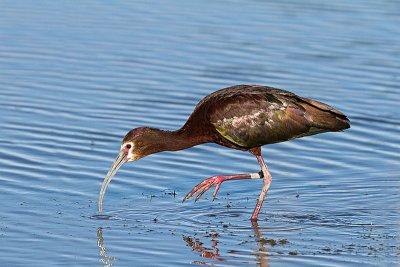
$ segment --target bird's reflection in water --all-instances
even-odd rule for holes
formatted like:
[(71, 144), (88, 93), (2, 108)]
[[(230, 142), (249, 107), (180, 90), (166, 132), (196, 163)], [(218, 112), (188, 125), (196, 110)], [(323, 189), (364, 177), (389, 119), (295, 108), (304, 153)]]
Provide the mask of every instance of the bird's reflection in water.
[(260, 267), (265, 267), (269, 266), (268, 261), (267, 254), (267, 250), (265, 247), (265, 243), (261, 241), (264, 240), (263, 234), (262, 233), (257, 222), (253, 220), (252, 225), (254, 233), (254, 236), (258, 245), (258, 251), (255, 252), (256, 258), (257, 256), (257, 261)]
[(112, 267), (115, 260), (115, 257), (107, 255), (107, 249), (104, 243), (103, 235), (101, 226), (97, 230), (97, 246), (99, 247), (99, 251), (100, 261), (105, 267)]
[[(203, 246), (203, 244), (198, 238), (194, 238), (189, 236), (183, 236), (183, 240), (186, 242), (187, 246), (191, 247), (193, 251), (195, 251), (199, 253), (201, 257), (215, 260), (222, 261), (224, 260), (220, 256), (218, 245), (218, 233), (214, 232), (213, 232), (209, 235), (211, 238), (211, 248), (206, 248), (208, 247)], [(204, 262), (196, 262), (194, 263), (203, 264), (207, 264)]]
[[(200, 239), (184, 235), (183, 239), (186, 243), (186, 245), (196, 252), (202, 257), (206, 259), (211, 259), (217, 261), (224, 261), (224, 257), (220, 254), (219, 245), (219, 240), (218, 242), (219, 235), (217, 232), (213, 231), (206, 237), (210, 237), (211, 241), (211, 247), (207, 248), (200, 240)], [(256, 259), (257, 265), (261, 267), (265, 267), (269, 266), (268, 261), (267, 254), (267, 250), (265, 246), (266, 243), (260, 228), (257, 222), (253, 222), (252, 225), (255, 240), (257, 244), (257, 248), (254, 252)], [(100, 226), (97, 230), (97, 245), (99, 249), (100, 262), (107, 267), (112, 267), (114, 262), (116, 259), (115, 257), (107, 255), (107, 249), (104, 243), (102, 228)], [(194, 261), (193, 264), (204, 265), (212, 265), (212, 263), (201, 261)]]
[[(193, 251), (198, 252), (200, 256), (204, 258), (211, 259), (219, 261), (224, 261), (224, 257), (220, 255), (220, 251), (218, 245), (218, 240), (219, 234), (216, 232), (212, 232), (209, 236), (211, 239), (211, 248), (205, 247), (203, 243), (197, 238), (192, 237), (183, 235), (183, 240), (185, 241), (187, 246), (192, 248)], [(265, 242), (263, 242), (264, 238), (257, 222), (252, 222), (252, 227), (254, 232), (254, 236), (256, 240), (258, 247), (254, 253), (257, 260), (258, 266), (263, 267), (268, 267), (267, 249), (265, 247)], [(195, 261), (191, 263), (202, 265), (213, 265), (206, 262), (199, 261)]]

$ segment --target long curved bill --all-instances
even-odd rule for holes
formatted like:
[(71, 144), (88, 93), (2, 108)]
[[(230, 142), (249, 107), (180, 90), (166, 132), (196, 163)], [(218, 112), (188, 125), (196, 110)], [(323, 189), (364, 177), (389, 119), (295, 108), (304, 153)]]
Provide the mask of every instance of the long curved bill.
[(99, 195), (98, 204), (98, 209), (99, 213), (103, 213), (103, 201), (106, 190), (113, 177), (121, 166), (127, 161), (127, 152), (123, 150), (121, 150), (107, 174), (102, 183)]

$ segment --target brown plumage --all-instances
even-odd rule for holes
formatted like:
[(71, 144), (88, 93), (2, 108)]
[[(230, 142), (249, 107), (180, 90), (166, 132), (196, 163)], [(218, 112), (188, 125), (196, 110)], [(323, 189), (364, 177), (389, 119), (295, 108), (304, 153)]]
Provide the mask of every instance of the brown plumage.
[(317, 101), (300, 97), (290, 92), (266, 86), (248, 85), (239, 85), (222, 89), (211, 94), (201, 100), (183, 128), (193, 129), (207, 136), (212, 136), (211, 141), (229, 147), (246, 150), (267, 144), (280, 142), (299, 137), (327, 131), (338, 131), (349, 128), (349, 121), (343, 113), (327, 105)]
[(255, 179), (262, 178), (265, 182), (251, 219), (256, 221), (262, 204), (271, 182), (271, 176), (261, 154), (261, 146), (319, 133), (333, 131), (341, 131), (350, 127), (348, 118), (341, 112), (326, 104), (311, 99), (298, 96), (288, 91), (265, 86), (253, 85), (238, 85), (219, 90), (207, 96), (200, 101), (182, 128), (173, 132), (146, 127), (142, 127), (131, 130), (123, 139), (120, 154), (103, 183), (99, 201), (99, 211), (102, 211), (102, 201), (105, 189), (118, 168), (125, 162), (139, 159), (145, 156), (162, 151), (176, 151), (204, 143), (211, 142), (227, 147), (242, 150), (247, 150), (256, 156), (261, 168), (260, 173), (218, 176), (209, 177), (190, 191), (183, 200), (185, 200), (195, 195), (198, 200), (210, 187), (215, 186), (214, 199), (218, 191), (221, 183), (227, 180), (242, 179)]

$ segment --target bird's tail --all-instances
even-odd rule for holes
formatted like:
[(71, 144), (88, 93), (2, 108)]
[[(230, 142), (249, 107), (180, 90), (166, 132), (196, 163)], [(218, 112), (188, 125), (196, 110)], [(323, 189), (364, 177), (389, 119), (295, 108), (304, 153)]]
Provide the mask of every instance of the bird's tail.
[(302, 105), (306, 110), (307, 118), (314, 128), (315, 127), (327, 131), (341, 131), (350, 128), (350, 122), (346, 115), (340, 111), (328, 105), (318, 101), (306, 98), (300, 98), (303, 102)]

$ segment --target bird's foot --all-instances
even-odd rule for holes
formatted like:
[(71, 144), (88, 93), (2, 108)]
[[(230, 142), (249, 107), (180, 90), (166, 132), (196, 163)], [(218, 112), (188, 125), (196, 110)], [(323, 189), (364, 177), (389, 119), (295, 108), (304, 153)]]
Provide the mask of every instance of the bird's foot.
[(213, 186), (215, 186), (215, 189), (213, 195), (213, 202), (216, 197), (220, 188), (220, 185), (226, 180), (224, 176), (216, 175), (218, 176), (213, 176), (206, 179), (197, 185), (188, 193), (187, 193), (182, 202), (184, 202), (190, 198), (195, 196), (195, 201), (199, 200), (202, 195)]

